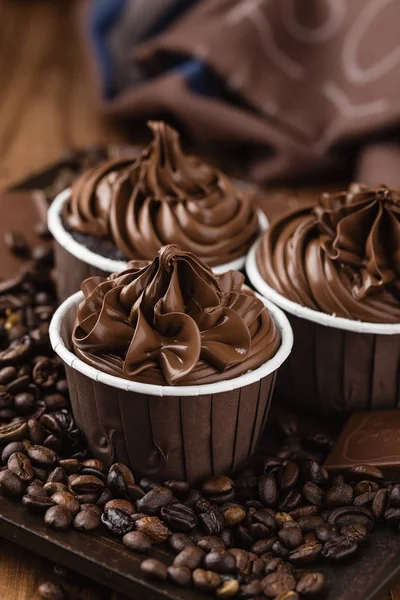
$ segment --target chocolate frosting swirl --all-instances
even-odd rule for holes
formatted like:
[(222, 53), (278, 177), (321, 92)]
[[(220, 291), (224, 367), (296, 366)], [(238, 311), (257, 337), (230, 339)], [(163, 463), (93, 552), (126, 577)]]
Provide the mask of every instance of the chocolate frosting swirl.
[(353, 184), (348, 191), (335, 195), (323, 194), (315, 208), (310, 206), (292, 212), (277, 220), (264, 235), (258, 249), (257, 262), (260, 271), (267, 283), (287, 298), (310, 308), (339, 316), (368, 322), (391, 323), (400, 323), (400, 190), (384, 186), (370, 187)]
[(139, 158), (130, 160), (122, 158), (105, 162), (85, 172), (74, 184), (71, 197), (64, 213), (65, 224), (74, 231), (95, 236), (112, 241), (127, 259), (138, 258), (152, 260), (162, 245), (170, 243), (177, 243), (184, 249), (194, 253), (212, 266), (219, 265), (245, 255), (259, 231), (258, 217), (248, 198), (240, 192), (229, 178), (218, 170), (201, 161), (198, 157), (183, 154), (177, 131), (162, 122), (149, 122), (153, 135), (153, 140)]
[(203, 384), (236, 377), (256, 368), (274, 356), (280, 345), (280, 337), (274, 321), (261, 301), (250, 290), (243, 286), (244, 277), (240, 272), (231, 270), (219, 276), (192, 254), (184, 251), (174, 244), (162, 248), (152, 263), (132, 261), (128, 270), (106, 278), (93, 276), (82, 283), (84, 298), (78, 309), (72, 339), (75, 354), (82, 360), (104, 372), (128, 379), (147, 383), (175, 385)]

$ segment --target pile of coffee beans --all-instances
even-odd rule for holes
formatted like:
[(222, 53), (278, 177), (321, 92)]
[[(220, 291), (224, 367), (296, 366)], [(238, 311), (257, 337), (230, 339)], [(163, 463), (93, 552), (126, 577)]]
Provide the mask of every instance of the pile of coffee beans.
[[(33, 259), (14, 281), (0, 284), (0, 493), (21, 502), (27, 509), (42, 518), (48, 527), (60, 530), (71, 528), (84, 532), (106, 531), (119, 538), (127, 549), (149, 555), (140, 567), (146, 576), (180, 586), (191, 586), (220, 598), (271, 598), (293, 600), (318, 594), (324, 588), (324, 575), (314, 566), (345, 560), (357, 554), (376, 523), (385, 522), (398, 528), (400, 521), (400, 483), (388, 484), (379, 469), (367, 465), (354, 467), (341, 475), (331, 477), (322, 464), (333, 442), (325, 434), (303, 435), (294, 421), (281, 422), (281, 445), (277, 451), (234, 479), (223, 475), (212, 477), (196, 487), (182, 481), (154, 481), (146, 477), (137, 481), (127, 465), (116, 463), (109, 467), (99, 460), (91, 457), (71, 415), (63, 366), (50, 348), (48, 337), (49, 323), (56, 305), (51, 279), (51, 262), (47, 256)], [(67, 583), (42, 584), (41, 598), (65, 598), (68, 594)], [(152, 548), (164, 544), (176, 555), (168, 566), (151, 555)]]

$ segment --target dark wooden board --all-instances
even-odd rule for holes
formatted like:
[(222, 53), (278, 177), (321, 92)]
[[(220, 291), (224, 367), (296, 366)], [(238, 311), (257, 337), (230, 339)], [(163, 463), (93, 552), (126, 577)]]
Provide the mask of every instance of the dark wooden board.
[[(54, 531), (45, 526), (42, 518), (31, 514), (18, 502), (11, 502), (0, 496), (0, 536), (42, 556), (72, 569), (134, 600), (203, 600), (206, 596), (194, 590), (184, 590), (168, 584), (155, 583), (142, 577), (139, 566), (143, 557), (127, 550), (118, 539), (112, 537), (103, 532), (94, 534), (83, 534), (74, 530), (62, 531)], [(368, 543), (360, 549), (360, 553), (352, 562), (334, 566), (314, 565), (324, 572), (327, 580), (327, 590), (324, 600), (382, 600), (383, 594), (400, 580), (400, 535), (398, 531), (378, 527), (369, 537)], [(42, 188), (50, 185), (61, 167), (72, 166), (71, 162), (65, 161), (31, 177), (13, 189), (29, 189)], [(172, 561), (172, 556), (167, 549), (156, 549), (152, 554), (168, 564)], [(307, 418), (308, 425), (312, 425), (312, 419)]]

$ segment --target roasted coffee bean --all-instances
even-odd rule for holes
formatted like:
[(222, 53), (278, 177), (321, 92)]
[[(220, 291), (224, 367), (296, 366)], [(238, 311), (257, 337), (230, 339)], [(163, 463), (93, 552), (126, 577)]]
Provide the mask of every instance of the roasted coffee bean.
[(256, 541), (251, 548), (251, 551), (257, 555), (261, 555), (271, 550), (272, 546), (276, 540), (275, 536), (270, 538), (267, 538), (259, 540)]
[(275, 515), (275, 522), (278, 528), (282, 528), (283, 527), (289, 522), (293, 522), (293, 518), (291, 517), (289, 513), (283, 512), (277, 512)]
[(247, 527), (248, 531), (252, 538), (256, 540), (258, 539), (262, 539), (269, 536), (271, 533), (270, 529), (264, 525), (260, 523), (252, 523)]
[(319, 542), (315, 542), (310, 544), (303, 544), (294, 550), (290, 552), (289, 557), (290, 562), (296, 566), (301, 565), (305, 565), (313, 563), (319, 556), (322, 550), (322, 546)]
[(367, 531), (364, 526), (359, 524), (353, 525), (348, 525), (342, 528), (340, 532), (340, 535), (358, 543), (365, 541), (367, 537)]
[(40, 480), (44, 483), (47, 481), (48, 473), (48, 471), (44, 468), (42, 468), (34, 466), (33, 469), (34, 477)]
[(373, 481), (378, 483), (384, 481), (384, 476), (381, 470), (375, 466), (369, 465), (354, 465), (347, 470), (347, 477), (352, 480), (356, 481), (367, 480)]
[(12, 442), (8, 444), (7, 444), (3, 450), (1, 454), (1, 460), (3, 464), (6, 464), (11, 455), (18, 452), (19, 453), (25, 453), (25, 447), (23, 443), (21, 442)]
[(302, 575), (297, 583), (296, 587), (296, 591), (300, 594), (306, 596), (311, 596), (319, 594), (323, 590), (325, 582), (325, 578), (323, 574), (319, 572), (309, 572)]
[(318, 507), (315, 505), (303, 505), (289, 512), (290, 516), (295, 520), (302, 518), (302, 517), (317, 516), (318, 512)]
[(279, 497), (279, 493), (277, 483), (275, 477), (272, 475), (262, 475), (259, 480), (258, 489), (259, 496), (261, 501), (264, 505), (268, 507), (272, 507), (276, 506)]
[(287, 461), (287, 462), (283, 464), (279, 472), (278, 477), (281, 490), (286, 491), (292, 489), (296, 485), (299, 475), (299, 468), (297, 464), (291, 461)]
[[(326, 470), (322, 465), (315, 461), (311, 460), (304, 460), (301, 465), (301, 473), (303, 478), (305, 482), (311, 482), (315, 484), (320, 487), (324, 487), (328, 484), (329, 480), (329, 476)], [(312, 503), (309, 499), (307, 500)]]
[(14, 365), (21, 361), (29, 355), (32, 349), (32, 339), (28, 336), (24, 336), (19, 339), (12, 341), (9, 345), (5, 350), (0, 351), (0, 366)]
[(145, 493), (141, 487), (137, 484), (132, 484), (130, 485), (129, 485), (127, 490), (127, 494), (132, 501), (136, 501), (139, 500), (144, 497)]
[(209, 502), (218, 506), (228, 503), (234, 500), (235, 496), (235, 491), (233, 488), (232, 490), (224, 494), (216, 495), (211, 495), (207, 497), (207, 498)]
[(293, 510), (302, 504), (302, 496), (300, 491), (295, 489), (291, 489), (282, 496), (279, 501), (278, 506), (279, 510), (283, 512), (288, 512)]
[(64, 469), (67, 474), (76, 474), (80, 473), (82, 467), (80, 462), (77, 459), (71, 458), (67, 459), (63, 459), (59, 461), (59, 465)]
[(212, 550), (215, 548), (225, 549), (225, 545), (223, 541), (220, 537), (214, 536), (205, 536), (197, 542), (197, 546), (203, 550), (207, 552)]
[(0, 445), (5, 445), (12, 442), (21, 441), (26, 437), (28, 431), (28, 427), (26, 422), (15, 422), (4, 425), (0, 425)]
[(35, 398), (32, 393), (25, 392), (17, 394), (14, 398), (14, 405), (17, 411), (22, 414), (26, 414), (30, 413), (33, 409), (35, 405)]
[(271, 551), (277, 556), (281, 558), (286, 558), (289, 556), (289, 552), (290, 552), (286, 545), (279, 539), (275, 539), (271, 547)]
[(168, 569), (168, 573), (169, 577), (174, 584), (182, 587), (186, 587), (190, 586), (191, 582), (192, 576), (190, 569), (183, 567), (170, 566)]
[(211, 509), (206, 512), (199, 514), (198, 519), (201, 526), (204, 531), (207, 535), (218, 535), (222, 530), (224, 526), (224, 521), (223, 516), (220, 510), (216, 507), (212, 507)]
[(371, 530), (374, 524), (374, 519), (371, 511), (364, 507), (358, 506), (348, 506), (346, 507), (340, 507), (333, 510), (329, 515), (328, 522), (339, 529), (347, 525), (361, 524), (361, 525), (365, 526), (368, 532)]
[(366, 506), (371, 504), (375, 497), (376, 493), (374, 492), (367, 492), (363, 494), (361, 494), (354, 499), (354, 505), (357, 506)]
[(291, 549), (295, 548), (301, 544), (303, 538), (301, 529), (298, 526), (294, 527), (295, 526), (284, 528), (279, 531), (278, 536), (283, 543), (286, 547)]
[(324, 543), (333, 538), (337, 536), (338, 536), (338, 532), (336, 528), (326, 523), (322, 524), (316, 528), (315, 533), (317, 538), (320, 542)]
[(17, 474), (8, 469), (6, 469), (0, 472), (0, 493), (5, 496), (14, 497), (21, 497), (24, 493), (25, 489), (25, 485), (24, 481), (20, 479)]
[(228, 477), (221, 475), (211, 476), (208, 480), (206, 480), (202, 486), (202, 492), (207, 496), (212, 496), (216, 495), (229, 493), (233, 488), (233, 481)]
[(156, 580), (163, 581), (167, 579), (168, 574), (167, 567), (160, 561), (156, 559), (149, 558), (142, 562), (140, 566), (141, 571), (148, 577)]
[[(145, 493), (160, 486), (160, 483), (147, 477), (141, 479), (139, 483), (140, 483), (141, 488), (145, 491)], [(111, 470), (114, 465), (109, 469)], [(118, 465), (121, 463), (117, 463)], [(109, 481), (108, 484), (109, 486)]]
[(369, 492), (377, 492), (379, 489), (379, 485), (375, 482), (373, 481), (363, 480), (359, 482), (358, 482), (354, 488), (354, 495), (357, 496)]
[(59, 466), (54, 469), (49, 475), (47, 481), (49, 483), (53, 482), (64, 483), (67, 481), (67, 476), (65, 470), (61, 467)]
[(232, 528), (224, 528), (219, 535), (220, 538), (224, 544), (226, 548), (230, 548), (234, 546), (234, 533)]
[(344, 560), (356, 553), (358, 549), (358, 543), (351, 539), (346, 536), (342, 536), (330, 541), (326, 542), (325, 546), (323, 547), (322, 554), (326, 559), (334, 561), (339, 561)]
[(124, 511), (117, 509), (109, 509), (103, 513), (101, 519), (102, 523), (106, 526), (109, 531), (115, 535), (122, 536), (131, 531), (134, 527), (134, 523), (130, 517)]
[(72, 513), (64, 506), (60, 505), (55, 505), (57, 506), (53, 506), (46, 511), (44, 518), (45, 524), (50, 527), (58, 530), (62, 530), (67, 529), (70, 525), (72, 521), (73, 517)]
[(284, 564), (288, 563), (284, 563), (282, 559), (278, 557), (274, 557), (271, 555), (267, 555), (269, 556), (264, 556), (265, 567), (264, 571), (265, 575), (278, 571), (279, 567)]
[(354, 495), (353, 488), (349, 485), (343, 484), (341, 485), (336, 485), (328, 489), (325, 494), (325, 502), (328, 509), (331, 509), (352, 504)]
[(391, 495), (387, 489), (383, 488), (376, 492), (375, 496), (372, 502), (372, 506), (371, 508), (373, 515), (378, 521), (382, 519), (388, 504), (388, 497), (390, 497), (390, 502), (396, 505), (396, 502), (392, 502)]
[(134, 506), (130, 501), (126, 500), (116, 499), (115, 499), (108, 501), (104, 506), (104, 511), (114, 508), (121, 510), (130, 515), (134, 514), (136, 511)]
[(101, 516), (103, 511), (102, 510), (100, 507), (94, 504), (81, 504), (80, 507), (80, 511), (91, 510), (95, 512), (100, 518)]
[[(161, 518), (169, 527), (177, 531), (183, 532), (192, 530), (197, 524), (198, 520), (194, 511), (194, 510), (182, 504), (172, 504), (172, 505), (161, 507)], [(139, 509), (139, 501), (138, 504), (137, 502)]]
[(240, 589), (240, 597), (245, 599), (249, 598), (253, 598), (257, 596), (262, 596), (263, 592), (263, 587), (260, 580), (254, 580), (249, 583), (241, 586)]
[(303, 542), (306, 544), (313, 544), (319, 542), (318, 538), (315, 532), (308, 532), (304, 534), (303, 538)]
[(43, 489), (43, 482), (40, 481), (36, 479), (34, 479), (28, 486), (25, 491), (26, 491), (26, 494), (35, 494), (45, 496), (49, 495), (45, 492), (47, 491)]
[(70, 482), (70, 486), (73, 491), (78, 494), (94, 493), (98, 493), (100, 494), (105, 486), (104, 482), (96, 476), (88, 475), (78, 475)]
[(188, 546), (181, 551), (175, 558), (173, 562), (174, 566), (182, 567), (186, 567), (192, 570), (196, 569), (202, 565), (205, 557), (205, 553), (199, 548), (195, 546)]
[(384, 516), (385, 520), (390, 524), (396, 524), (400, 522), (400, 508), (398, 508), (392, 507), (394, 508), (389, 508), (385, 511)]
[(14, 401), (13, 397), (6, 389), (3, 385), (0, 385), (0, 409), (5, 409), (9, 408), (13, 405)]
[(234, 597), (238, 594), (239, 590), (239, 582), (235, 579), (230, 579), (222, 583), (221, 587), (217, 589), (215, 593), (217, 597), (223, 600), (225, 599), (229, 599)]
[(101, 523), (101, 519), (100, 515), (93, 510), (83, 510), (77, 514), (74, 518), (73, 524), (74, 528), (80, 531), (84, 531), (89, 532), (93, 531), (99, 528)]
[(11, 366), (7, 367), (3, 367), (0, 371), (0, 385), (5, 385), (9, 383), (17, 377), (17, 371), (15, 367)]
[(220, 576), (216, 573), (197, 568), (193, 573), (192, 576), (194, 586), (200, 590), (206, 592), (211, 592), (217, 590), (221, 585), (221, 580)]
[(32, 374), (33, 381), (40, 387), (44, 388), (48, 388), (53, 386), (57, 380), (58, 376), (57, 368), (53, 360), (47, 358), (43, 358), (36, 363), (33, 369)]
[(190, 489), (185, 504), (193, 509), (197, 503), (202, 497), (200, 491), (195, 489)]
[(235, 541), (239, 546), (247, 549), (251, 547), (254, 543), (255, 539), (250, 533), (248, 529), (242, 525), (238, 525), (236, 529), (235, 534)]
[[(24, 392), (28, 389), (31, 382), (31, 379), (29, 375), (22, 375), (20, 371), (19, 376), (12, 381), (7, 385), (7, 391), (11, 394), (16, 395), (20, 395), (20, 393)], [(17, 403), (20, 404), (20, 412), (23, 412), (24, 404), (24, 399), (22, 396)], [(32, 394), (33, 400), (33, 404), (30, 398), (28, 401), (28, 407), (31, 403), (30, 410), (33, 408), (34, 402), (37, 398), (35, 394)], [(16, 402), (16, 396), (15, 397)]]
[(286, 592), (276, 597), (275, 600), (299, 600), (299, 596), (296, 591), (291, 590), (291, 591)]
[(43, 582), (38, 588), (38, 593), (41, 600), (65, 600), (66, 596), (61, 586), (52, 582)]
[(64, 506), (72, 515), (76, 515), (80, 509), (80, 505), (76, 497), (70, 493), (66, 491), (60, 491), (52, 495), (51, 498), (57, 505)]
[(61, 450), (62, 446), (62, 442), (61, 438), (51, 434), (45, 438), (42, 445), (58, 453)]
[[(275, 518), (275, 513), (271, 511), (271, 510), (267, 508), (263, 508), (254, 512), (252, 517), (254, 521), (261, 523), (267, 527), (272, 531), (276, 530), (277, 524)], [(292, 520), (291, 518), (290, 516), (290, 520)]]
[(28, 456), (34, 465), (38, 465), (41, 467), (48, 467), (54, 465), (57, 461), (57, 454), (52, 450), (43, 446), (37, 445), (31, 445), (27, 450)]
[(204, 561), (204, 565), (206, 569), (222, 574), (231, 573), (235, 572), (236, 566), (236, 561), (234, 557), (225, 550), (221, 548), (214, 548), (205, 556)]
[(9, 458), (7, 462), (7, 466), (9, 470), (15, 473), (19, 478), (25, 482), (30, 482), (34, 477), (31, 461), (29, 459), (24, 453), (20, 452), (14, 452)]
[(135, 480), (133, 475), (131, 471), (127, 466), (120, 463), (114, 463), (110, 468), (108, 472), (107, 479), (107, 486), (115, 496), (121, 498), (125, 495), (129, 495), (129, 487), (135, 484)]
[(33, 445), (41, 445), (46, 437), (45, 432), (38, 421), (34, 419), (30, 419), (27, 421), (28, 429), (28, 434), (29, 438)]
[(244, 521), (246, 517), (246, 511), (240, 506), (231, 506), (227, 508), (222, 510), (223, 517), (225, 526), (229, 526), (236, 525)]
[(297, 522), (298, 526), (300, 527), (303, 532), (307, 532), (314, 531), (321, 525), (324, 524), (324, 520), (319, 516), (310, 516), (306, 517), (301, 517)]
[(159, 544), (167, 540), (169, 536), (169, 531), (167, 527), (156, 517), (144, 517), (136, 521), (136, 529), (146, 534), (150, 539), (153, 544)]
[(276, 572), (268, 575), (261, 581), (261, 583), (264, 593), (267, 597), (274, 598), (285, 593), (295, 589), (296, 587), (296, 581), (293, 576), (287, 573), (281, 572)]
[(153, 516), (158, 514), (162, 508), (173, 502), (174, 498), (172, 492), (167, 488), (163, 487), (159, 487), (154, 489), (150, 491), (141, 499), (137, 501), (137, 509), (140, 511)]
[(169, 480), (164, 482), (164, 486), (171, 490), (172, 493), (179, 498), (186, 499), (190, 489), (189, 483), (182, 481)]
[(46, 493), (51, 496), (52, 495), (58, 492), (68, 492), (67, 487), (65, 484), (58, 482), (49, 482), (44, 484), (43, 488)]
[(180, 533), (173, 533), (168, 539), (168, 543), (171, 548), (175, 553), (179, 553), (185, 548), (190, 546), (194, 546), (193, 541), (189, 537), (184, 534)]
[(122, 541), (125, 546), (131, 550), (142, 553), (146, 553), (150, 551), (152, 547), (152, 544), (149, 538), (143, 532), (137, 531), (131, 531), (123, 536)]
[(44, 395), (43, 399), (48, 410), (51, 411), (56, 411), (68, 407), (68, 402), (67, 398), (63, 395), (59, 393), (52, 394)]
[[(400, 484), (396, 484), (391, 488), (389, 496), (390, 502), (392, 506), (400, 506)], [(385, 490), (380, 490), (381, 492)]]
[(50, 508), (55, 505), (55, 502), (45, 494), (45, 495), (39, 493), (39, 494), (34, 493), (32, 490), (30, 493), (23, 496), (22, 500), (22, 504), (32, 512), (39, 513), (44, 513)]
[(100, 507), (104, 507), (107, 502), (113, 499), (112, 491), (108, 489), (110, 488), (104, 488), (100, 496), (95, 503)]

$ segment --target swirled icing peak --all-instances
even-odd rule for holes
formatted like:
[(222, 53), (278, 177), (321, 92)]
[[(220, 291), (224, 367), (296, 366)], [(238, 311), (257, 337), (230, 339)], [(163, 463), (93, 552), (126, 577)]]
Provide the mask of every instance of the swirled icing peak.
[(218, 276), (206, 265), (192, 254), (184, 251), (174, 244), (161, 247), (156, 258), (150, 263), (132, 261), (126, 271), (106, 277), (92, 277), (82, 283), (84, 298), (78, 309), (72, 339), (74, 350), (78, 357), (100, 370), (116, 376), (147, 383), (172, 385), (209, 383), (235, 377), (260, 366), (275, 354), (280, 344), (280, 337), (275, 323), (262, 302), (247, 288), (243, 286), (244, 278), (239, 271), (230, 271)]
[(347, 192), (333, 195), (323, 193), (317, 206), (300, 209), (278, 219), (264, 236), (258, 250), (257, 263), (266, 281), (279, 292), (288, 298), (308, 307), (347, 318), (373, 322), (400, 322), (400, 190), (384, 186), (370, 187), (352, 184)]
[(112, 241), (126, 259), (137, 258), (152, 260), (162, 245), (169, 243), (177, 243), (184, 249), (194, 253), (212, 266), (222, 264), (244, 255), (259, 232), (257, 215), (248, 197), (240, 192), (229, 178), (197, 157), (184, 154), (181, 149), (178, 132), (163, 122), (148, 122), (153, 134), (153, 140), (138, 159), (121, 158), (105, 162), (85, 172), (74, 184), (71, 196), (64, 213), (65, 224), (74, 231)]

